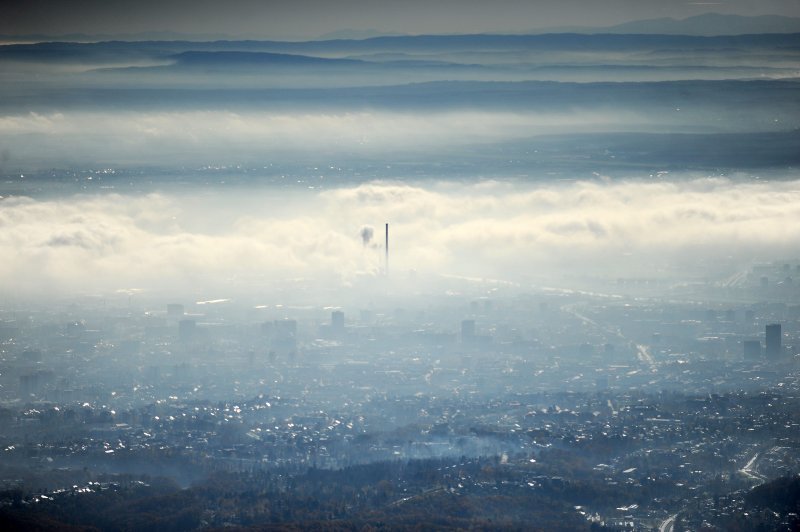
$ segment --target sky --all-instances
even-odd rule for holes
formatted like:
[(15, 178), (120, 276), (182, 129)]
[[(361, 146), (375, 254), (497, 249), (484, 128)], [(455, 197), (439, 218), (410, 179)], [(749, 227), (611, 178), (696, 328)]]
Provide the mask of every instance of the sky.
[(134, 2), (124, 0), (5, 0), (0, 11), (0, 34), (12, 35), (35, 34), (116, 34), (150, 32), (173, 32), (273, 38), (310, 38), (345, 29), (418, 34), (442, 33), (517, 32), (540, 28), (570, 26), (605, 26), (641, 19), (664, 17), (683, 18), (712, 11), (725, 14), (800, 16), (800, 0), (739, 0), (709, 1), (653, 0), (501, 0), (490, 2), (483, 0), (291, 0), (233, 0), (224, 2), (213, 0), (142, 0)]

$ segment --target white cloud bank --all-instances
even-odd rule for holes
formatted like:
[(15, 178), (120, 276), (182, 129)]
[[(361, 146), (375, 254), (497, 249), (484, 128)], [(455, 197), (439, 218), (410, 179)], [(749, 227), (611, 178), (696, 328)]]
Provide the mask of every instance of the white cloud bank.
[(412, 184), (373, 183), (324, 191), (263, 189), (241, 190), (216, 189), (201, 191), (189, 196), (167, 193), (133, 196), (110, 194), (46, 200), (12, 197), (0, 200), (0, 285), (5, 295), (24, 296), (81, 291), (102, 292), (127, 287), (172, 291), (231, 290), (230, 279), (259, 279), (268, 284), (301, 277), (332, 287), (348, 287), (357, 279), (378, 274), (382, 267), (382, 231), (365, 247), (361, 232), (365, 225), (380, 227), (387, 221), (391, 223), (393, 273), (414, 270), (424, 274), (449, 274), (522, 280), (563, 273), (646, 274), (665, 268), (702, 268), (789, 257), (800, 248), (800, 181), (745, 182), (722, 179), (698, 179), (657, 182), (584, 182), (523, 185), (505, 182)]

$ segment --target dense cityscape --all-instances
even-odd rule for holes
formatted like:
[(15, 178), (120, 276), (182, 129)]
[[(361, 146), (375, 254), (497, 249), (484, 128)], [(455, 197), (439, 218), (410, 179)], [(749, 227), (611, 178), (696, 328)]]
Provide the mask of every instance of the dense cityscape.
[[(369, 308), (295, 307), (227, 299), (162, 304), (137, 292), (65, 302), (39, 308), (7, 307), (2, 312), (2, 501), (4, 518), (18, 524), (28, 519), (66, 519), (82, 505), (108, 504), (112, 509), (74, 523), (108, 528), (140, 527), (147, 518), (168, 529), (330, 521), (344, 528), (379, 521), (397, 527), (436, 506), (442, 527), (498, 526), (527, 528), (531, 518), (543, 528), (665, 530), (791, 528), (799, 525), (794, 501), (764, 506), (753, 488), (797, 490), (800, 367), (797, 361), (800, 324), (795, 262), (760, 264), (730, 279), (694, 283), (689, 300), (686, 284), (644, 279), (608, 279), (608, 293), (524, 287), (485, 280), (449, 279), (444, 293), (413, 294), (425, 306), (392, 306), (405, 299), (385, 277)], [(178, 495), (199, 511), (186, 515), (183, 503), (172, 510), (133, 510)]]

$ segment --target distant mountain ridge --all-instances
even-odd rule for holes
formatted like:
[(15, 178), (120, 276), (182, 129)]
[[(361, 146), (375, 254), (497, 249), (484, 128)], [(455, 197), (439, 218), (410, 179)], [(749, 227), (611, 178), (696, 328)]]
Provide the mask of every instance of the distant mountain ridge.
[(86, 43), (117, 41), (133, 42), (152, 41), (197, 41), (201, 42), (232, 39), (231, 35), (219, 33), (186, 33), (163, 31), (157, 32), (124, 33), (116, 34), (93, 34), (81, 33), (59, 34), (24, 34), (16, 35), (6, 34), (0, 35), (0, 45), (4, 42), (23, 43), (50, 42), (63, 42)]
[[(639, 20), (606, 27), (569, 27), (549, 28), (543, 31), (552, 32), (585, 33), (653, 34), (699, 36), (737, 35), (748, 34), (779, 33), (795, 33), (800, 32), (800, 18), (771, 15), (750, 16), (730, 15), (715, 13), (706, 13), (682, 19), (662, 18)], [(525, 33), (543, 33), (542, 29)]]
[[(713, 36), (759, 34), (800, 33), (800, 17), (790, 17), (775, 15), (748, 16), (707, 13), (682, 19), (667, 18), (645, 19), (609, 26), (574, 26), (538, 28), (522, 32), (513, 32), (514, 35), (539, 35), (551, 33), (606, 34), (650, 34), (700, 36)], [(152, 32), (117, 34), (40, 34), (0, 35), (0, 42), (47, 42), (154, 41), (210, 41), (271, 40), (291, 42), (310, 42), (340, 40), (368, 40), (376, 38), (410, 36), (404, 33), (371, 29), (342, 29), (312, 38), (284, 39), (268, 35), (195, 34), (172, 32)], [(504, 33), (488, 29), (484, 34), (500, 34)], [(455, 34), (437, 34), (441, 36), (450, 36)]]
[(277, 54), (322, 55), (335, 53), (346, 54), (398, 51), (487, 50), (522, 49), (547, 51), (554, 50), (611, 50), (636, 50), (643, 47), (656, 48), (690, 47), (695, 48), (737, 48), (742, 46), (795, 49), (800, 48), (800, 32), (793, 34), (752, 34), (736, 36), (715, 36), (711, 37), (672, 35), (583, 34), (501, 35), (493, 34), (453, 35), (386, 36), (360, 40), (305, 41), (299, 42), (269, 41), (221, 41), (205, 42), (183, 41), (114, 41), (94, 43), (52, 42), (0, 46), (0, 58), (15, 59), (62, 60), (67, 57), (95, 54), (147, 53), (162, 57), (183, 52), (267, 52)]
[(282, 65), (305, 66), (345, 65), (357, 65), (364, 64), (364, 61), (338, 58), (334, 59), (292, 54), (240, 51), (188, 51), (176, 54), (173, 58), (183, 65), (198, 65), (202, 66), (213, 65), (221, 65), (225, 66), (236, 65)]
[(326, 33), (310, 40), (320, 40), (324, 41), (331, 40), (358, 40), (367, 39), (375, 37), (394, 36), (401, 36), (406, 34), (395, 32), (383, 32), (373, 29), (355, 30), (357, 29), (344, 29)]

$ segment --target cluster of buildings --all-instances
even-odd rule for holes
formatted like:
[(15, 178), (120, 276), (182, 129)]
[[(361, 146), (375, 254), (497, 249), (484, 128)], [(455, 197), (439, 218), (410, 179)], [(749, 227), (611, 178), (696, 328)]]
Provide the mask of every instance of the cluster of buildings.
[[(517, 488), (553, 489), (553, 479), (585, 475), (596, 487), (614, 494), (615, 508), (600, 503), (579, 505), (588, 520), (640, 529), (657, 528), (670, 512), (724, 518), (753, 484), (799, 470), (798, 428), (800, 307), (775, 300), (738, 306), (547, 289), (528, 294), (512, 288), (472, 286), (426, 298), (422, 306), (374, 305), (359, 309), (251, 304), (222, 299), (186, 304), (112, 306), (95, 300), (58, 308), (0, 310), (0, 420), (0, 465), (25, 464), (33, 471), (167, 471), (186, 480), (219, 469), (288, 468), (339, 468), (383, 461), (496, 456), (518, 471)], [(464, 476), (446, 487), (454, 492), (485, 489), (485, 479)], [(555, 450), (580, 459), (583, 470), (574, 471), (556, 459)], [(635, 497), (636, 490), (653, 495), (649, 504)]]

